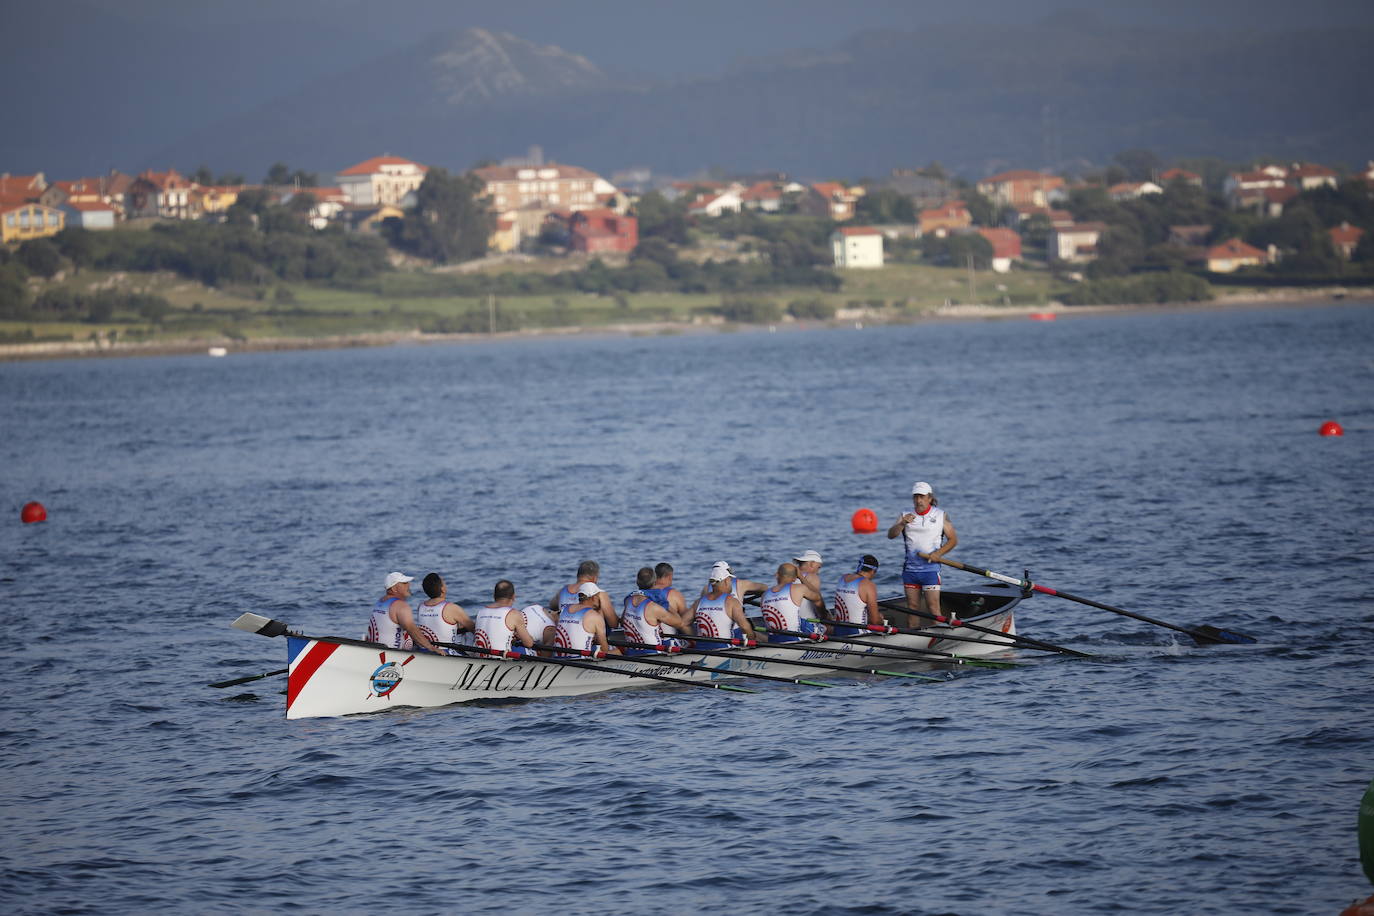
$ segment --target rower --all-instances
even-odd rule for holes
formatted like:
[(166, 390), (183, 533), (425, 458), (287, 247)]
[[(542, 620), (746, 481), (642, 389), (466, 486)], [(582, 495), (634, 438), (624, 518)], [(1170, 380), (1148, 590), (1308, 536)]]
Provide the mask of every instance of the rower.
[[(826, 636), (825, 626), (807, 619), (803, 610), (804, 602), (809, 601), (813, 607), (823, 605), (821, 595), (810, 585), (800, 579), (798, 567), (791, 563), (783, 563), (777, 569), (777, 585), (763, 592), (761, 605), (766, 625), (774, 629), (797, 631), (809, 635)], [(769, 633), (768, 642), (793, 642), (797, 637), (776, 633)]]
[(514, 608), (515, 590), (512, 581), (501, 579), (495, 585), (493, 591), (493, 602), (478, 609), (475, 623), (476, 627), (475, 643), (478, 647), (504, 652), (515, 652), (521, 654), (534, 654), (532, 647), (535, 642), (526, 628), (524, 614)]
[(557, 624), (555, 645), (560, 648), (572, 650), (579, 653), (599, 649), (608, 654), (618, 653), (618, 649), (611, 647), (608, 642), (606, 622), (600, 610), (602, 597), (605, 593), (595, 582), (585, 581), (578, 588), (579, 601), (560, 613)]
[(394, 649), (411, 649), (416, 644), (428, 651), (437, 653), (441, 652), (415, 624), (412, 609), (407, 600), (413, 578), (398, 572), (391, 572), (384, 579), (385, 593), (373, 606), (365, 639)]
[(917, 481), (912, 488), (913, 511), (905, 513), (887, 530), (888, 539), (904, 538), (905, 558), (902, 577), (908, 610), (920, 612), (923, 604), (929, 614), (940, 618), (940, 559), (958, 544), (957, 534), (944, 510), (938, 507), (938, 501), (929, 482)]
[[(636, 582), (638, 588), (624, 599), (621, 620), (626, 638), (631, 641), (656, 646), (676, 647), (680, 645), (679, 641), (671, 639), (665, 630), (670, 627), (674, 633), (687, 629), (691, 622), (685, 615), (676, 613), (654, 598), (651, 593), (655, 591), (652, 587), (656, 579), (656, 569), (649, 567), (639, 569)], [(654, 650), (630, 650), (625, 654), (641, 654)]]
[[(552, 645), (556, 639), (557, 613), (550, 612), (548, 608), (538, 604), (528, 604), (520, 610), (524, 618), (526, 630), (537, 644)], [(540, 655), (550, 655), (545, 651), (539, 651)]]
[[(728, 584), (729, 590), (736, 600), (742, 603), (747, 597), (760, 595), (766, 591), (768, 586), (763, 583), (742, 579), (736, 576), (728, 562), (724, 561), (718, 561), (712, 566), (711, 577), (723, 572)], [(712, 578), (702, 592), (703, 597), (711, 587), (710, 581), (716, 581)]]
[[(599, 564), (591, 560), (586, 560), (578, 565), (576, 581), (560, 589), (549, 606), (551, 610), (562, 613), (580, 601), (579, 590), (583, 583), (599, 584)], [(612, 627), (617, 626), (618, 620), (610, 596), (602, 592), (603, 597), (598, 599), (598, 609), (604, 617), (607, 624)]]
[[(839, 623), (847, 622), (874, 625), (883, 625), (887, 623), (880, 612), (874, 578), (879, 567), (879, 559), (866, 553), (860, 560), (856, 571), (842, 576), (836, 588), (832, 605), (832, 618)], [(862, 631), (850, 627), (836, 626), (836, 635), (852, 635)]]
[[(644, 589), (644, 593), (660, 606), (686, 620), (691, 621), (690, 612), (682, 592), (674, 587), (674, 568), (666, 562), (660, 562), (654, 568), (655, 578), (651, 588)], [(673, 628), (666, 628), (665, 632), (672, 634)]]
[(822, 564), (822, 557), (817, 551), (808, 549), (792, 559), (798, 571), (798, 580), (811, 587), (817, 595), (821, 596), (821, 600), (815, 601), (808, 597), (803, 599), (801, 609), (803, 618), (822, 617), (828, 616), (824, 603), (820, 571)]
[[(438, 573), (431, 572), (422, 579), (422, 588), (429, 599), (419, 604), (415, 615), (418, 628), (433, 643), (457, 643), (467, 641), (459, 635), (465, 636), (473, 631), (474, 623), (461, 606), (447, 600), (446, 583)], [(441, 653), (455, 655), (460, 653), (452, 649), (440, 649)]]
[(747, 638), (750, 632), (750, 625), (744, 614), (742, 603), (734, 592), (734, 587), (739, 581), (732, 574), (727, 564), (720, 562), (712, 567), (707, 588), (692, 606), (693, 626), (696, 635), (707, 637), (724, 637)]

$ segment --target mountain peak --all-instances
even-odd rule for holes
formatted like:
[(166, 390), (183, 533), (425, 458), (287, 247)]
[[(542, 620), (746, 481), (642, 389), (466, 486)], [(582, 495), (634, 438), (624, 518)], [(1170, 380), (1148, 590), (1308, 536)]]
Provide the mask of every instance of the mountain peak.
[(552, 45), (539, 45), (508, 33), (471, 28), (436, 40), (426, 50), (426, 65), (438, 93), (449, 105), (464, 106), (511, 96), (536, 96), (598, 88), (607, 85), (606, 75), (590, 60)]

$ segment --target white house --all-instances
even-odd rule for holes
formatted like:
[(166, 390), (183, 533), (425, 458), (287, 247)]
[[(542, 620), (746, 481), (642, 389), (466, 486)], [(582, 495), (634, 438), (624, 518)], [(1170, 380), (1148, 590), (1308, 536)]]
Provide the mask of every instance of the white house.
[(78, 227), (90, 230), (114, 229), (116, 222), (116, 212), (110, 205), (100, 202), (68, 200), (59, 207), (66, 213), (66, 225), (70, 227)]
[(689, 215), (701, 215), (715, 217), (725, 212), (739, 212), (743, 206), (740, 192), (730, 189), (717, 194), (705, 196), (691, 203), (688, 208)]
[(428, 167), (399, 157), (389, 155), (372, 158), (339, 172), (336, 177), (338, 187), (353, 206), (374, 206), (396, 204), (409, 192), (418, 188), (423, 181)]
[(1084, 262), (1093, 260), (1097, 257), (1096, 247), (1101, 234), (1107, 229), (1106, 224), (1099, 222), (1084, 222), (1065, 227), (1053, 227), (1047, 237), (1047, 252), (1052, 259), (1068, 262)]
[(837, 229), (830, 237), (835, 266), (841, 268), (871, 268), (882, 267), (884, 263), (883, 248), (883, 234), (877, 229), (872, 227), (856, 226)]

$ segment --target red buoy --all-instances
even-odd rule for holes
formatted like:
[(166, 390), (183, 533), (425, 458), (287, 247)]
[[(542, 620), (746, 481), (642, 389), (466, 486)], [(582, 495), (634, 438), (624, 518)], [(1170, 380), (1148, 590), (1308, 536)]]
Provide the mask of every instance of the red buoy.
[(1029, 314), (1030, 320), (1043, 321), (1053, 321), (1057, 319), (1057, 315), (1052, 312), (1034, 312)]
[(1343, 427), (1335, 421), (1327, 421), (1321, 427), (1319, 431), (1321, 436), (1343, 436), (1344, 432)]
[(46, 520), (47, 516), (46, 509), (41, 503), (34, 501), (30, 501), (23, 506), (21, 510), (21, 521), (26, 524), (41, 522)]
[(861, 508), (854, 513), (851, 519), (852, 528), (855, 533), (866, 534), (876, 533), (878, 526), (878, 520), (876, 514), (868, 508)]

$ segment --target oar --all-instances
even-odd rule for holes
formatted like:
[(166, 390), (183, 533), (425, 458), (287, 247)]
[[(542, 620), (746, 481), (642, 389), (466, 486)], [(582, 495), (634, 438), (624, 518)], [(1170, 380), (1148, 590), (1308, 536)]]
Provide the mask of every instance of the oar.
[(936, 561), (949, 566), (1017, 586), (1094, 607), (1127, 617), (1188, 634), (1199, 646), (1226, 643), (1238, 643), (1253, 644), (1259, 642), (1256, 638), (1245, 634), (1208, 625), (1189, 627), (1180, 626), (1031, 582), (941, 557)]
[(474, 651), (485, 655), (599, 671), (606, 671), (630, 677), (636, 677), (657, 680), (687, 686), (724, 690), (733, 692), (756, 693), (745, 688), (705, 681), (700, 681), (625, 669), (588, 663), (566, 658), (554, 658), (506, 652), (482, 647), (450, 643), (436, 643), (436, 645), (466, 651)]
[[(569, 649), (560, 647), (535, 644), (534, 648), (565, 653), (571, 652), (585, 657), (596, 658), (612, 658), (640, 662), (657, 666), (702, 672), (715, 670), (699, 665), (661, 660), (656, 658), (651, 659), (643, 656), (608, 656), (599, 652), (589, 652)], [(837, 685), (797, 678), (726, 669), (720, 671), (731, 676), (739, 676), (802, 685), (829, 688)], [(726, 658), (748, 658), (748, 656), (727, 655), (723, 653), (709, 653), (693, 649), (693, 654), (705, 655), (710, 654), (718, 654)], [(642, 644), (617, 641), (613, 645), (629, 645), (640, 648)], [(814, 666), (834, 671), (826, 666)], [(645, 648), (655, 648), (644, 645)]]
[[(861, 656), (872, 659), (888, 659), (898, 661), (917, 661), (935, 663), (946, 663), (987, 667), (1019, 667), (1014, 663), (965, 658), (946, 652), (902, 646), (881, 646), (886, 652), (861, 652), (828, 645), (818, 650), (809, 636), (805, 636), (796, 643), (767, 643), (768, 647), (797, 652), (822, 651), (833, 654)], [(699, 642), (737, 644), (737, 640), (698, 636), (684, 637)], [(859, 643), (867, 646), (871, 643)], [(757, 644), (750, 640), (751, 645)]]
[(290, 670), (285, 668), (265, 673), (243, 677), (211, 684), (206, 686), (213, 688), (225, 688), (287, 673)]
[[(779, 664), (828, 670), (835, 673), (861, 672), (892, 677), (916, 679), (941, 682), (946, 679), (865, 667), (837, 668), (823, 663), (795, 660), (777, 659)], [(687, 651), (691, 654), (732, 659), (757, 660), (750, 654), (694, 648)], [(610, 643), (618, 646), (664, 652), (663, 647), (642, 643), (619, 640), (614, 640)], [(854, 653), (861, 655), (865, 653)]]
[[(947, 624), (952, 627), (959, 627), (998, 637), (997, 644), (1008, 645), (1001, 640), (1011, 640), (1010, 647), (1041, 650), (1087, 658), (1094, 657), (1092, 654), (1049, 643), (1020, 634), (1009, 634), (954, 618), (910, 609), (899, 599), (883, 599), (877, 603), (884, 609)], [(951, 635), (940, 630), (929, 628), (916, 629), (896, 628), (901, 632), (956, 641), (970, 641), (985, 644), (994, 644), (987, 640)]]

